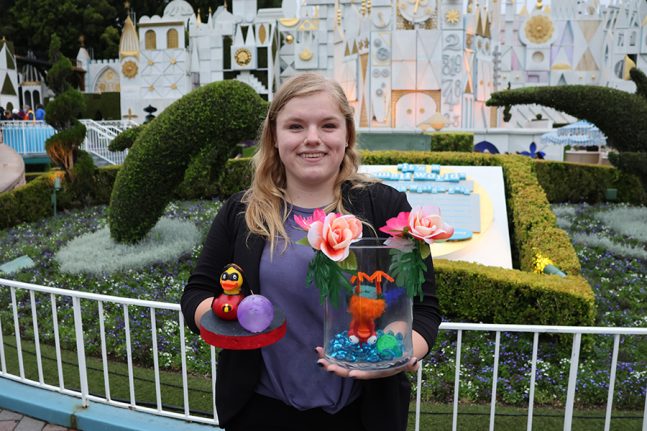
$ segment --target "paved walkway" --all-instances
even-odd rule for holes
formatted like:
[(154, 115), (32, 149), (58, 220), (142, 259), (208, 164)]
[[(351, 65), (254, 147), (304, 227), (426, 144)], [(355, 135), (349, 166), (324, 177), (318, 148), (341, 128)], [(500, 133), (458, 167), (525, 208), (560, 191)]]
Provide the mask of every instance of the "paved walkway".
[(0, 409), (0, 431), (76, 431), (74, 430), (56, 425), (48, 424), (40, 420), (35, 419), (7, 410)]

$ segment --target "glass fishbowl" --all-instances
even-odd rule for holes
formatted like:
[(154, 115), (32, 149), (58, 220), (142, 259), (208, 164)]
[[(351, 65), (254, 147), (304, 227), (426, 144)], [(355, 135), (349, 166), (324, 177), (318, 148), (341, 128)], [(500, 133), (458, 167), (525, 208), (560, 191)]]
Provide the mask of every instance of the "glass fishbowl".
[(370, 238), (361, 240), (351, 245), (350, 250), (351, 257), (341, 265), (349, 283), (336, 297), (326, 299), (324, 307), (324, 354), (327, 360), (348, 369), (377, 370), (399, 367), (408, 362), (413, 355), (412, 338), (412, 300), (407, 294), (404, 286), (398, 286), (389, 272), (393, 270), (391, 263), (392, 254), (401, 252), (384, 245), (384, 239)]

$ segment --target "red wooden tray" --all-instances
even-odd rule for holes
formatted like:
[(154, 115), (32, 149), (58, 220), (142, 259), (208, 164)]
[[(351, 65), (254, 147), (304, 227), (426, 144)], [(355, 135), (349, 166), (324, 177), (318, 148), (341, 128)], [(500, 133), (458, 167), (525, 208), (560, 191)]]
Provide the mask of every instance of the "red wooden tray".
[(283, 312), (274, 307), (274, 318), (270, 325), (265, 331), (258, 333), (252, 333), (243, 328), (237, 320), (229, 321), (221, 319), (210, 311), (206, 312), (201, 319), (200, 324), (200, 336), (206, 343), (220, 348), (234, 350), (247, 350), (261, 348), (272, 344), (280, 340), (286, 334), (286, 320)]

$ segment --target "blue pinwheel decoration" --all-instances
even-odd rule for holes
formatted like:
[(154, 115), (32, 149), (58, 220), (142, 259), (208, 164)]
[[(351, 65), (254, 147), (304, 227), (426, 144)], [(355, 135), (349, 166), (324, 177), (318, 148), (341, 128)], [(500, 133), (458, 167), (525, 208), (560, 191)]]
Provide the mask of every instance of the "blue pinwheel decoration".
[(541, 151), (537, 151), (537, 145), (533, 142), (532, 142), (529, 147), (529, 151), (525, 151), (519, 152), (517, 153), (521, 155), (527, 156), (534, 159), (544, 159), (545, 157), (545, 152)]

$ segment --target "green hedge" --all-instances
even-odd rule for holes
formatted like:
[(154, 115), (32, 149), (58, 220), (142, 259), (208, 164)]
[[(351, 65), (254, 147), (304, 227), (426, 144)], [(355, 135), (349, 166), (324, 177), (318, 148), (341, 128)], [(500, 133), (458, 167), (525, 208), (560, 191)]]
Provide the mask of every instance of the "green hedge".
[(570, 275), (564, 279), (557, 276), (531, 273), (514, 270), (508, 270), (471, 263), (445, 260), (435, 260), (436, 277), (441, 308), (444, 315), (457, 317), (461, 320), (474, 322), (528, 324), (543, 325), (589, 325), (593, 323), (595, 314), (594, 298), (590, 285), (583, 277)]
[(53, 190), (53, 185), (52, 178), (48, 175), (43, 175), (33, 180), (26, 184), (11, 191), (0, 194), (0, 228), (7, 228), (25, 222), (33, 222), (52, 215), (51, 195)]
[(121, 120), (120, 96), (120, 92), (104, 92), (102, 93), (84, 93), (85, 100), (86, 104), (83, 116), (83, 118), (88, 118), (96, 120)]
[(549, 202), (554, 203), (573, 202), (571, 203), (584, 202), (591, 204), (604, 202), (606, 189), (613, 188), (618, 190), (617, 201), (639, 205), (647, 203), (647, 194), (640, 181), (636, 176), (625, 173), (620, 170), (610, 166), (601, 166), (559, 162), (543, 160), (536, 160), (534, 165), (537, 178), (546, 193)]
[(473, 152), (474, 142), (474, 134), (467, 132), (431, 132), (431, 151), (448, 151), (469, 152)]
[[(0, 229), (8, 228), (22, 223), (35, 221), (51, 216), (53, 212), (51, 198), (53, 191), (53, 178), (57, 171), (52, 171), (43, 174), (33, 179), (26, 184), (11, 191), (0, 194)], [(61, 190), (57, 192), (57, 209), (61, 211), (85, 205), (93, 205), (108, 204), (113, 184), (121, 166), (110, 166), (96, 169), (90, 179), (83, 184), (84, 190), (78, 190), (78, 188), (70, 188), (68, 184), (63, 182)], [(79, 194), (84, 194), (83, 200), (79, 202)]]

